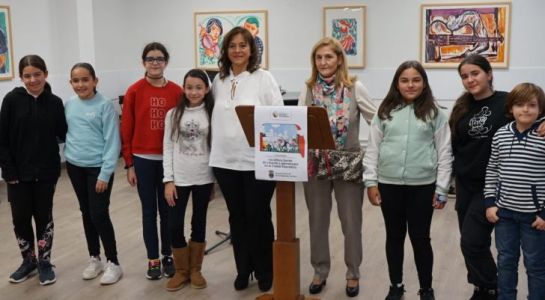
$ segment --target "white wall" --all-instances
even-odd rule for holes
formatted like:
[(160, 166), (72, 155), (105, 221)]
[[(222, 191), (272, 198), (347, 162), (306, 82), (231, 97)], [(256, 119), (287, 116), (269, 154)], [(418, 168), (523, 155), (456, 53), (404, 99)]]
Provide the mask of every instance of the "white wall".
[[(92, 2), (94, 29), (95, 65), (101, 79), (99, 89), (108, 97), (113, 98), (123, 93), (128, 85), (142, 75), (143, 69), (140, 62), (141, 51), (144, 45), (153, 40), (161, 41), (169, 48), (172, 58), (166, 74), (169, 78), (179, 82), (186, 71), (194, 66), (193, 11), (203, 11), (268, 9), (269, 35), (268, 39), (270, 68), (280, 85), (290, 91), (298, 91), (309, 74), (309, 50), (322, 35), (323, 25), (322, 7), (352, 3), (329, 0), (259, 0), (251, 1), (233, 0), (185, 1), (165, 0), (145, 1), (123, 0), (84, 0)], [(14, 42), (15, 63), (25, 54), (37, 53), (44, 57), (50, 70), (50, 81), (55, 92), (65, 99), (72, 93), (67, 83), (69, 68), (80, 59), (79, 39), (84, 41), (86, 37), (78, 36), (78, 20), (76, 0), (0, 0), (11, 7)], [(398, 64), (405, 60), (418, 58), (420, 25), (420, 3), (453, 2), (448, 0), (425, 1), (411, 0), (369, 0), (358, 2), (367, 6), (366, 55), (366, 68), (362, 70), (351, 70), (367, 85), (374, 99), (381, 99), (386, 93), (394, 71)], [(545, 8), (545, 2), (538, 0), (519, 0), (512, 3), (512, 21), (510, 67), (506, 70), (495, 69), (496, 89), (508, 90), (515, 84), (522, 81), (533, 81), (545, 87), (545, 56), (541, 53), (545, 46), (545, 40), (538, 37), (545, 28), (540, 15)], [(461, 93), (462, 88), (455, 70), (428, 70), (432, 87), (437, 98), (441, 100), (452, 100)], [(13, 81), (0, 82), (0, 98), (14, 86), (21, 85), (16, 77)], [(474, 0), (460, 0), (456, 2), (474, 2)]]
[[(185, 72), (194, 66), (194, 54), (193, 15), (194, 11), (222, 11), (268, 9), (268, 24), (269, 68), (281, 86), (290, 91), (299, 91), (310, 72), (309, 52), (312, 46), (322, 35), (323, 29), (322, 7), (349, 4), (362, 4), (367, 6), (366, 41), (366, 68), (353, 70), (369, 89), (372, 96), (378, 103), (386, 93), (396, 68), (403, 60), (418, 59), (420, 35), (420, 7), (421, 3), (476, 2), (472, 0), (428, 0), (377, 0), (355, 1), (315, 0), (256, 0), (252, 1), (232, 0), (185, 1), (167, 0), (144, 1), (136, 0), (0, 0), (1, 4), (11, 6), (14, 60), (15, 66), (22, 56), (33, 53), (41, 55), (49, 65), (49, 80), (55, 93), (65, 100), (73, 93), (68, 83), (69, 70), (73, 64), (89, 56), (93, 57), (100, 81), (99, 89), (106, 97), (115, 98), (124, 93), (129, 84), (142, 76), (141, 51), (145, 44), (151, 41), (164, 42), (171, 54), (171, 59), (167, 72), (167, 77), (179, 83)], [(495, 69), (495, 88), (508, 91), (518, 82), (531, 81), (545, 87), (545, 41), (542, 37), (545, 27), (541, 14), (545, 9), (545, 0), (518, 0), (512, 2), (512, 21), (510, 63), (509, 69)], [(444, 106), (451, 107), (455, 98), (462, 92), (462, 87), (455, 69), (442, 70), (428, 70), (431, 85), (436, 96)], [(21, 84), (17, 75), (12, 81), (0, 81), (0, 101), (9, 90)], [(81, 23), (90, 18), (94, 21), (91, 30)], [(81, 7), (93, 7), (91, 12), (82, 12)], [(80, 49), (94, 45), (94, 49)]]
[[(395, 68), (403, 61), (409, 59), (418, 59), (420, 26), (420, 3), (430, 3), (453, 2), (449, 0), (430, 1), (402, 0), (335, 1), (303, 0), (248, 1), (234, 0), (187, 1), (155, 0), (153, 4), (140, 1), (122, 0), (94, 0), (95, 16), (95, 36), (97, 43), (97, 68), (103, 71), (113, 71), (117, 77), (115, 82), (127, 84), (141, 76), (140, 51), (148, 41), (157, 40), (165, 43), (170, 51), (172, 58), (167, 74), (174, 80), (179, 81), (185, 72), (194, 65), (193, 12), (245, 9), (268, 9), (270, 69), (281, 86), (291, 91), (298, 91), (309, 74), (309, 53), (312, 46), (322, 35), (323, 27), (322, 7), (354, 3), (367, 5), (366, 68), (362, 70), (352, 70), (367, 86), (375, 99), (380, 99), (386, 94)], [(539, 33), (545, 31), (545, 23), (540, 21), (540, 12), (545, 10), (545, 2), (538, 0), (520, 0), (512, 2), (512, 22), (510, 68), (506, 70), (495, 70), (496, 88), (507, 90), (520, 81), (533, 81), (545, 87), (545, 56), (540, 53), (545, 46), (545, 39), (539, 38)], [(462, 87), (455, 70), (428, 70), (435, 96), (441, 100), (452, 100), (461, 93)]]

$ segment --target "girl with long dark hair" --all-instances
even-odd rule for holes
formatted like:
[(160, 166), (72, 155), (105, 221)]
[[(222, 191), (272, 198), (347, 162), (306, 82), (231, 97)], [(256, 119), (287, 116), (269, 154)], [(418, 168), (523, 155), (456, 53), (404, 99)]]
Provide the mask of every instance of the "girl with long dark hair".
[[(163, 141), (165, 197), (169, 207), (169, 228), (172, 239), (172, 249), (176, 273), (167, 283), (166, 289), (170, 291), (181, 289), (185, 283), (190, 282), (193, 288), (204, 288), (208, 285), (201, 272), (205, 248), (206, 219), (208, 204), (212, 191), (214, 179), (209, 163), (210, 141), (211, 134), (210, 123), (214, 102), (210, 87), (210, 82), (206, 73), (198, 69), (191, 69), (184, 77), (183, 85), (184, 91), (182, 98), (174, 108), (168, 111), (165, 120), (165, 132)], [(192, 197), (193, 209), (191, 221), (191, 239), (187, 243), (184, 233), (184, 217), (190, 194)]]

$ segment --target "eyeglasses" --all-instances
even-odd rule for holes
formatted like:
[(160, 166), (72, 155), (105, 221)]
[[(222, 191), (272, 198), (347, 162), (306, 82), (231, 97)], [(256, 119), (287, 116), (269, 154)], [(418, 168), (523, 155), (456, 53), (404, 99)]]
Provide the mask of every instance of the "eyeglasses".
[(164, 57), (145, 57), (144, 61), (148, 63), (156, 63), (161, 64), (166, 62), (166, 58)]

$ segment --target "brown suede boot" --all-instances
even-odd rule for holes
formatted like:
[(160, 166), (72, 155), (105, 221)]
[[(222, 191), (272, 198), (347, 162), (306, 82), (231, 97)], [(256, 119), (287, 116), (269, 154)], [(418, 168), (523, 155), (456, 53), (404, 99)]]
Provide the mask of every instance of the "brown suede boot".
[(190, 254), (190, 280), (192, 288), (201, 289), (206, 287), (207, 283), (204, 277), (202, 276), (201, 271), (205, 248), (205, 243), (199, 243), (191, 241), (189, 242)]
[(176, 271), (173, 277), (170, 278), (166, 285), (166, 290), (171, 291), (175, 291), (181, 289), (189, 280), (189, 247), (186, 247), (180, 248), (172, 248), (173, 259)]

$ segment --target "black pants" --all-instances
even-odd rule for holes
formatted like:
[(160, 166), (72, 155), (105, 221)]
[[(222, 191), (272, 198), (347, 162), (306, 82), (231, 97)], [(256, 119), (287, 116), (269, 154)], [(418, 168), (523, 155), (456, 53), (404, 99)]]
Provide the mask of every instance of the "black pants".
[(255, 171), (239, 171), (220, 168), (213, 168), (214, 173), (224, 197), (229, 211), (229, 221), (236, 267), (239, 275), (248, 275), (254, 270), (257, 280), (272, 280), (272, 245), (274, 238), (274, 229), (271, 218), (272, 216), (270, 204), (276, 183), (271, 181), (255, 180)]
[(495, 225), (488, 222), (486, 218), (484, 203), (484, 197), (482, 191), (476, 193), (469, 190), (465, 184), (456, 178), (456, 208), (458, 216), (459, 227), (461, 235), (461, 248), (462, 252), (468, 272), (468, 282), (476, 286), (491, 289), (496, 289), (497, 285), (497, 268), (491, 250), (491, 234)]
[(186, 239), (184, 235), (184, 221), (186, 209), (190, 195), (191, 193), (193, 208), (191, 222), (191, 240), (195, 242), (201, 243), (205, 242), (206, 222), (207, 211), (213, 184), (209, 183), (210, 184), (187, 186), (176, 186), (177, 194), (179, 198), (175, 200), (176, 205), (172, 207), (169, 207), (168, 218), (169, 229), (172, 239), (172, 248), (181, 248), (187, 246)]
[(42, 261), (49, 261), (50, 259), (54, 232), (54, 226), (52, 214), (54, 191), (55, 193), (56, 182), (31, 181), (33, 182), (20, 182), (16, 184), (7, 184), (8, 201), (10, 201), (14, 230), (23, 259), (35, 256), (35, 252), (34, 231), (32, 225), (32, 217), (36, 226), (36, 238), (38, 246), (38, 259)]
[(424, 289), (430, 288), (432, 283), (433, 255), (433, 251), (431, 246), (430, 231), (432, 217), (434, 209), (432, 205), (435, 188), (435, 184), (415, 186), (382, 184), (379, 183), (378, 187), (382, 198), (381, 210), (385, 221), (386, 233), (386, 251), (390, 280), (392, 284), (398, 284), (403, 282), (404, 243), (407, 231), (408, 230), (413, 250), (419, 281), (420, 287)]
[(106, 258), (113, 263), (118, 263), (117, 258), (117, 250), (114, 229), (110, 218), (109, 211), (110, 198), (113, 182), (113, 174), (108, 184), (108, 188), (103, 193), (97, 193), (95, 189), (100, 169), (99, 167), (82, 167), (76, 166), (67, 162), (66, 164), (67, 172), (77, 197), (82, 215), (84, 231), (90, 256), (100, 256), (100, 240), (102, 240)]

